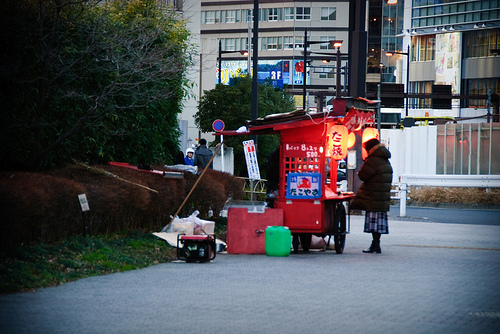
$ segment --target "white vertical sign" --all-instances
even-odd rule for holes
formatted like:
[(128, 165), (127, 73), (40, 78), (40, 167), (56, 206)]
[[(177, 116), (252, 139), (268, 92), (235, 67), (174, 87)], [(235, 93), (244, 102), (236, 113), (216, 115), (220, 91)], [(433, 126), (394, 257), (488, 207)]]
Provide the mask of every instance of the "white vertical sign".
[(81, 206), (82, 212), (88, 211), (90, 210), (89, 207), (87, 199), (85, 194), (82, 194), (78, 195), (78, 198)]
[(249, 178), (249, 179), (254, 180), (260, 180), (260, 174), (256, 152), (254, 142), (253, 140), (243, 141), (244, 150), (246, 161)]

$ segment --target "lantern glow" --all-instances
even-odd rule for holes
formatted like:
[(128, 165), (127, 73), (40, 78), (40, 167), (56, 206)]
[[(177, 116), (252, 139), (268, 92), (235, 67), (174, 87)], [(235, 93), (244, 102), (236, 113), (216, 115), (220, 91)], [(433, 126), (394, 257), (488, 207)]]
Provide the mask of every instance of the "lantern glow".
[(348, 142), (347, 147), (348, 149), (354, 146), (354, 145), (356, 141), (356, 137), (354, 132), (350, 132), (348, 136)]
[(365, 160), (369, 153), (365, 150), (364, 146), (364, 142), (365, 143), (371, 139), (376, 138), (374, 139), (380, 140), (380, 135), (377, 129), (372, 127), (369, 127), (364, 129), (362, 136), (362, 159)]
[(348, 147), (347, 149), (348, 141), (349, 136), (347, 128), (343, 125), (334, 125), (329, 128), (328, 134), (328, 145), (327, 156), (331, 156), (332, 159), (339, 160), (344, 159), (347, 155)]

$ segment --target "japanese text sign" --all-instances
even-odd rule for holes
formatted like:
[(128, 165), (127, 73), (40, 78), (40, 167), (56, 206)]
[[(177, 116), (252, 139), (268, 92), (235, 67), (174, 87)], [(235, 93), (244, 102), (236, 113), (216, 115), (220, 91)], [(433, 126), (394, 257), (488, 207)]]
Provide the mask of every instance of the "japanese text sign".
[(321, 173), (287, 173), (287, 191), (286, 198), (293, 199), (316, 199), (321, 197)]
[(349, 136), (348, 131), (346, 127), (342, 125), (334, 125), (329, 128), (328, 133), (328, 145), (327, 156), (329, 156), (336, 160), (344, 159), (347, 155), (347, 151), (348, 137)]
[(260, 180), (260, 173), (256, 152), (255, 145), (253, 140), (248, 140), (250, 141), (245, 141), (243, 142), (245, 158), (246, 160), (247, 168), (249, 179), (254, 180)]

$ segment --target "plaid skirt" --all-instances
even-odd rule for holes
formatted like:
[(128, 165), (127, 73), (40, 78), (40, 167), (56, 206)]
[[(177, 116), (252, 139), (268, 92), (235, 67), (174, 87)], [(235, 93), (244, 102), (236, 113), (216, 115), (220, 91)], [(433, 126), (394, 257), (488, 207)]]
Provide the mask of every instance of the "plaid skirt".
[(388, 219), (387, 212), (366, 212), (364, 228), (364, 232), (369, 233), (375, 232), (382, 234), (389, 234), (388, 223)]

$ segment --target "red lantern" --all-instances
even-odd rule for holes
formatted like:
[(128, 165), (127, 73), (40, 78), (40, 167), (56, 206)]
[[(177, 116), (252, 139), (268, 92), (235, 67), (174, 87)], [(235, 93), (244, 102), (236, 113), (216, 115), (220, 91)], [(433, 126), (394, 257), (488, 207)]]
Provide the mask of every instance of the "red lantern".
[(369, 127), (364, 129), (362, 136), (362, 159), (364, 160), (368, 156), (368, 152), (366, 151), (364, 147), (364, 143), (374, 138), (378, 140), (380, 140), (380, 135), (377, 129), (372, 127)]
[(331, 156), (333, 159), (338, 160), (345, 159), (347, 155), (348, 136), (349, 136), (347, 128), (343, 125), (334, 125), (329, 128), (328, 134), (328, 145), (327, 156)]
[(354, 146), (354, 145), (356, 141), (356, 137), (354, 132), (350, 132), (348, 136), (348, 142), (347, 147), (348, 149)]

